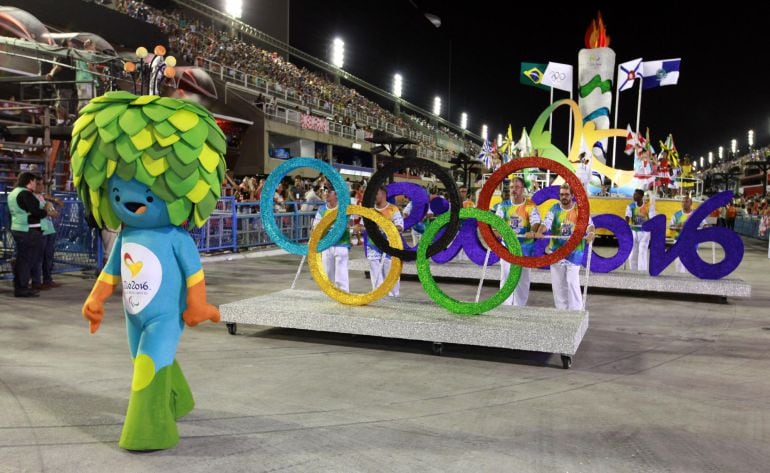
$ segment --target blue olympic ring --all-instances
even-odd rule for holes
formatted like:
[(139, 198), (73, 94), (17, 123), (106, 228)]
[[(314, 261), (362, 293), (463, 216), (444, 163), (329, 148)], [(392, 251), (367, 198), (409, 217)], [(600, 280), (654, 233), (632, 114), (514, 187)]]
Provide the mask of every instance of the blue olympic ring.
[(311, 168), (323, 173), (332, 185), (339, 197), (337, 218), (329, 231), (319, 242), (317, 251), (326, 250), (338, 242), (347, 228), (348, 218), (346, 214), (348, 205), (350, 200), (348, 187), (342, 176), (329, 164), (314, 158), (297, 157), (281, 164), (270, 173), (263, 187), (260, 200), (260, 210), (262, 223), (269, 238), (277, 245), (289, 253), (306, 256), (308, 250), (306, 244), (300, 244), (289, 241), (279, 228), (276, 222), (273, 207), (273, 196), (281, 179), (291, 171), (298, 168)]

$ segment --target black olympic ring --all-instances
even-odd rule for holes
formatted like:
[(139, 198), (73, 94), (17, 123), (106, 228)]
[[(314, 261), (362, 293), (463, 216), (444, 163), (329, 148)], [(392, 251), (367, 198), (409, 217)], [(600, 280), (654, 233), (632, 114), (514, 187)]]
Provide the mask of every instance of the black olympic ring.
[[(398, 170), (408, 168), (429, 171), (444, 184), (450, 204), (450, 218), (443, 235), (429, 246), (426, 253), (427, 257), (431, 257), (446, 249), (459, 232), (461, 222), (459, 214), (462, 205), (456, 183), (444, 168), (433, 162), (420, 158), (405, 158), (401, 159), (395, 159), (378, 170), (371, 177), (362, 200), (362, 206), (374, 208), (377, 189)], [(411, 251), (393, 248), (381, 233), (377, 225), (373, 222), (364, 218), (364, 223), (368, 236), (383, 253), (399, 258), (403, 261), (415, 261), (417, 257), (416, 249)]]

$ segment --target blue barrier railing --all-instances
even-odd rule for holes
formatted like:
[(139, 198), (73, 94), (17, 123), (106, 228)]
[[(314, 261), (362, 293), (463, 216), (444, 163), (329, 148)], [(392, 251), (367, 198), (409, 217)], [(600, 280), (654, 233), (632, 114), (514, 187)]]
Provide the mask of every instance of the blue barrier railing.
[(755, 238), (762, 240), (768, 240), (768, 231), (762, 236), (759, 235), (759, 229), (761, 221), (761, 217), (755, 216), (738, 216), (735, 222), (735, 226), (734, 230), (739, 234), (745, 236)]
[[(272, 240), (267, 236), (261, 221), (258, 202), (236, 202), (233, 197), (223, 197), (219, 201), (211, 217), (203, 227), (198, 229), (189, 226), (188, 230), (201, 253), (228, 251), (236, 252), (241, 250), (272, 245)], [(85, 270), (96, 270), (101, 268), (103, 259), (100, 231), (89, 227), (84, 214), (83, 204), (74, 193), (55, 194), (65, 204), (54, 222), (56, 233), (56, 243), (54, 259), (54, 272)], [(287, 202), (287, 207), (295, 209), (290, 212), (275, 213), (276, 219), (283, 234), (293, 242), (308, 241), (317, 204), (309, 208), (305, 206), (306, 211), (300, 211), (301, 202)], [(0, 199), (0, 279), (12, 279), (12, 263), (15, 245), (10, 230), (10, 217), (4, 195)]]

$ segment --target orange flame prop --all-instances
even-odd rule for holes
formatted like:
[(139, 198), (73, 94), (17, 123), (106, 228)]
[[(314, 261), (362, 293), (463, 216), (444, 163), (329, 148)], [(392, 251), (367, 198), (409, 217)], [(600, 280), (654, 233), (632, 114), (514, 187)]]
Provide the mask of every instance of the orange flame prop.
[(592, 20), (586, 31), (585, 38), (585, 46), (590, 49), (604, 47), (609, 47), (610, 43), (610, 38), (607, 32), (600, 12), (598, 12), (596, 19)]

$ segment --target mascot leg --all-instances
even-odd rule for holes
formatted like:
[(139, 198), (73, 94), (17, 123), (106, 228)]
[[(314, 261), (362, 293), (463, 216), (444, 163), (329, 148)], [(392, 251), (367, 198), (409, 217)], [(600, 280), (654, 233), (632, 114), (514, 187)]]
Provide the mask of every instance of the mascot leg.
[(182, 330), (181, 318), (177, 314), (173, 316), (162, 316), (154, 318), (142, 327), (140, 323), (141, 318), (136, 316), (128, 316), (129, 343), (134, 360), (134, 371), (132, 383), (132, 390), (119, 446), (129, 450), (155, 450), (172, 448), (178, 443), (179, 437), (175, 420), (192, 411), (194, 403), (190, 389), (174, 356)]

